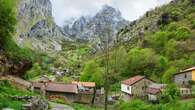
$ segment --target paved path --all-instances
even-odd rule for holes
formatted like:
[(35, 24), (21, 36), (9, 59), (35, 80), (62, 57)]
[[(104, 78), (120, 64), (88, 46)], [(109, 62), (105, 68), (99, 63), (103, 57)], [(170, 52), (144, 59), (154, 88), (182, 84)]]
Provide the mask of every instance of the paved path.
[(50, 102), (51, 108), (51, 110), (75, 110), (73, 108), (67, 105), (54, 103), (52, 102)]

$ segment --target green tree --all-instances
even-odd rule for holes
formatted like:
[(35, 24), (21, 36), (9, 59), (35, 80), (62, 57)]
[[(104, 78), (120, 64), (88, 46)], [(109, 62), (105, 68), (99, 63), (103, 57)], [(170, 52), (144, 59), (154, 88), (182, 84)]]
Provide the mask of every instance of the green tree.
[(165, 91), (163, 91), (161, 98), (160, 102), (161, 100), (161, 103), (174, 103), (179, 99), (180, 95), (179, 90), (175, 84), (170, 84), (166, 87)]
[(174, 75), (177, 71), (178, 70), (174, 67), (170, 67), (170, 68), (166, 70), (162, 77), (162, 82), (165, 83), (171, 83), (172, 81), (173, 73)]
[(27, 72), (24, 77), (26, 79), (32, 79), (40, 75), (42, 71), (40, 70), (42, 70), (39, 64), (37, 63), (33, 64), (33, 67), (28, 71)]
[(0, 44), (3, 44), (6, 39), (10, 39), (13, 34), (15, 31), (16, 20), (15, 11), (16, 1), (14, 0), (0, 0)]
[(179, 40), (183, 40), (187, 39), (191, 36), (191, 32), (189, 28), (187, 27), (179, 27), (176, 32), (176, 39)]
[(87, 62), (84, 67), (83, 72), (81, 74), (81, 79), (80, 77), (81, 81), (93, 81), (97, 84), (96, 85), (100, 87), (101, 86), (102, 86), (104, 81), (103, 80), (103, 74), (102, 70), (97, 63), (93, 60), (92, 60), (88, 62)]
[(157, 62), (157, 56), (153, 50), (151, 49), (147, 49), (149, 48), (143, 49), (135, 48), (131, 50), (130, 51), (128, 54), (128, 66), (129, 74), (125, 75), (128, 76), (136, 74), (145, 75), (149, 75), (154, 72), (153, 71), (156, 66)]

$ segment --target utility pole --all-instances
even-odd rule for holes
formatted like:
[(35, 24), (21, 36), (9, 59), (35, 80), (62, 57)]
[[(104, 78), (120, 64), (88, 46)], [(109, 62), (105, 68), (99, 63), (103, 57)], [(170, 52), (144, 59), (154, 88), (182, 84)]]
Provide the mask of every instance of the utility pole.
[(110, 35), (106, 36), (105, 47), (105, 52), (106, 60), (105, 58), (106, 63), (105, 68), (106, 72), (105, 70), (105, 85), (104, 83), (105, 91), (105, 110), (109, 109), (108, 108), (108, 99), (109, 85), (109, 77), (108, 79), (109, 73), (109, 40), (108, 42), (109, 38), (108, 39), (109, 36)]

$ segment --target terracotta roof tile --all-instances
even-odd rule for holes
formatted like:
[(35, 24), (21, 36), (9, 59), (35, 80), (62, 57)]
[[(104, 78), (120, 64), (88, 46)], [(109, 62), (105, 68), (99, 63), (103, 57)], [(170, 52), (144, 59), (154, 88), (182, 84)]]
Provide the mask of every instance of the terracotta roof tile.
[(161, 90), (156, 88), (148, 88), (146, 91), (147, 93), (156, 95), (157, 94), (161, 92)]
[(95, 87), (96, 86), (95, 82), (84, 82), (72, 81), (72, 84), (76, 84), (84, 87)]
[(135, 76), (121, 82), (121, 83), (129, 85), (132, 85), (141, 80), (145, 78), (146, 77), (138, 75), (136, 76)]

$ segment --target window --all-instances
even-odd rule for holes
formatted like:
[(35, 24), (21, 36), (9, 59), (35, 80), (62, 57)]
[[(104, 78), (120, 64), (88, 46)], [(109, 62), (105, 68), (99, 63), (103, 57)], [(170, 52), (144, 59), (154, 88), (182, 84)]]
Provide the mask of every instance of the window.
[(184, 78), (187, 78), (187, 74), (185, 74)]
[(129, 90), (129, 86), (128, 85), (127, 90)]
[(183, 81), (182, 84), (185, 85), (185, 81)]

